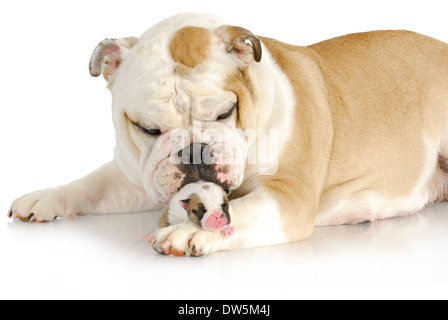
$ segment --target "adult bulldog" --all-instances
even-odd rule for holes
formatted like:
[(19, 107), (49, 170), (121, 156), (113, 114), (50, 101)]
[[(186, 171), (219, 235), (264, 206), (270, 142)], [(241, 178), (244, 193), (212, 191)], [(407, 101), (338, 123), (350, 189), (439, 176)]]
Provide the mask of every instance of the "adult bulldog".
[[(178, 189), (187, 183), (203, 179), (218, 183), (228, 190), (233, 190), (230, 208), (235, 235), (226, 240), (218, 233), (201, 230), (190, 222), (159, 230), (153, 240), (155, 249), (166, 254), (201, 255), (219, 250), (269, 245), (301, 240), (310, 237), (315, 225), (350, 224), (412, 214), (426, 205), (447, 199), (448, 115), (448, 46), (434, 39), (407, 31), (380, 31), (343, 36), (306, 47), (293, 46), (273, 39), (256, 36), (244, 28), (227, 25), (210, 15), (181, 14), (155, 25), (139, 38), (106, 39), (97, 46), (91, 58), (90, 71), (92, 76), (103, 75), (113, 96), (113, 119), (116, 131), (116, 146), (114, 160), (82, 179), (60, 187), (28, 194), (13, 202), (8, 215), (22, 220), (41, 222), (74, 215), (145, 211), (162, 208)], [(261, 157), (251, 165), (246, 160), (261, 136), (233, 134), (237, 141), (228, 152), (241, 156), (249, 164), (198, 163), (187, 165), (173, 161), (173, 147), (184, 158), (195, 145), (202, 150), (212, 144), (213, 139), (194, 142), (194, 135), (203, 136), (210, 127), (217, 132), (235, 132), (239, 129), (255, 132), (277, 132), (278, 162)], [(172, 138), (180, 128), (188, 133), (182, 144)], [(265, 175), (266, 163), (272, 163), (275, 168)], [(193, 124), (201, 126), (195, 134)], [(265, 133), (263, 140), (273, 140)], [(277, 156), (275, 151), (266, 158)]]

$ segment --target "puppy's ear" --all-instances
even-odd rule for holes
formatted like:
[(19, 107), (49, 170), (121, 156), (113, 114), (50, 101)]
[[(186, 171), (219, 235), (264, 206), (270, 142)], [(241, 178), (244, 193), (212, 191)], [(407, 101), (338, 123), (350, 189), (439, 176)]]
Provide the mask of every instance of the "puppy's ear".
[(255, 36), (252, 32), (243, 28), (237, 26), (223, 25), (215, 30), (216, 35), (225, 43), (227, 52), (236, 54), (239, 59), (246, 64), (248, 64), (254, 61), (256, 62), (260, 62), (262, 57), (262, 50), (261, 43), (260, 39)]
[(187, 210), (189, 205), (190, 199), (186, 199), (184, 200), (179, 200), (179, 204), (186, 210)]
[(134, 37), (127, 37), (129, 38), (113, 39), (106, 39), (100, 42), (95, 49), (91, 57), (89, 67), (90, 73), (93, 77), (97, 77), (102, 73), (107, 82), (118, 68), (125, 57), (127, 51), (131, 48), (138, 42), (138, 38)]

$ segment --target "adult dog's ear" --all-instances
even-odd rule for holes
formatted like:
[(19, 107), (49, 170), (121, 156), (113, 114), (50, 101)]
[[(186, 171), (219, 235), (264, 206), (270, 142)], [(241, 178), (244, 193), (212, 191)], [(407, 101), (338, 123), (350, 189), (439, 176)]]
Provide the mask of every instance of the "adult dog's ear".
[(261, 42), (259, 38), (254, 35), (250, 31), (243, 28), (237, 26), (223, 25), (216, 29), (215, 33), (218, 37), (222, 39), (226, 46), (227, 52), (236, 54), (237, 57), (246, 64), (248, 64), (254, 61), (256, 62), (260, 62), (262, 57), (262, 51)]
[(138, 38), (134, 37), (126, 37), (128, 38), (112, 39), (106, 39), (100, 42), (95, 49), (91, 57), (89, 66), (90, 74), (94, 77), (96, 77), (103, 73), (104, 78), (108, 81), (118, 68), (125, 57), (127, 51), (131, 48), (138, 42)]

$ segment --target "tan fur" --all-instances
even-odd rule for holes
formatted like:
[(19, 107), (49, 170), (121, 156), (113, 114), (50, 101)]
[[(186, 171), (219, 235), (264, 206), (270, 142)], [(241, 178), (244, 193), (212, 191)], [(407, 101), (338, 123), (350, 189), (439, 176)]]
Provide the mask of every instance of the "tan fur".
[(238, 121), (237, 126), (245, 130), (249, 129), (253, 130), (257, 130), (258, 126), (257, 123), (258, 115), (258, 111), (254, 104), (256, 99), (250, 79), (247, 73), (247, 68), (240, 68), (231, 72), (225, 83), (224, 89), (228, 90), (235, 93), (237, 95), (239, 104), (238, 113)]
[[(448, 55), (448, 47), (444, 44), (428, 37), (405, 31), (380, 31), (376, 32), (356, 34), (330, 40), (310, 47), (320, 55), (328, 81), (338, 85), (329, 93), (338, 98), (338, 103), (332, 105), (333, 116), (335, 125), (335, 143), (327, 179), (327, 190), (345, 184), (355, 177), (357, 185), (367, 184), (366, 178), (368, 174), (369, 183), (386, 194), (397, 197), (408, 196), (417, 182), (422, 171), (425, 161), (423, 134), (433, 141), (439, 139), (446, 114), (448, 103), (448, 83), (447, 70), (442, 70)], [(389, 73), (394, 73), (392, 78)]]
[(318, 207), (336, 199), (363, 193), (367, 190), (373, 190), (387, 197), (403, 197), (410, 196), (421, 176), (425, 163), (424, 133), (432, 142), (439, 140), (447, 115), (448, 99), (448, 67), (446, 63), (448, 56), (448, 46), (434, 39), (409, 32), (399, 31), (383, 31), (350, 35), (330, 40), (308, 47), (297, 47), (266, 38), (261, 38), (276, 61), (288, 77), (294, 89), (297, 101), (292, 138), (280, 156), (279, 171), (275, 176), (261, 178), (264, 185), (270, 188), (277, 199), (284, 224), (284, 230), (291, 240), (296, 240), (311, 230)]
[[(165, 228), (171, 220), (167, 210), (162, 216), (153, 244), (157, 252), (200, 255), (226, 249), (269, 245), (304, 239), (311, 235), (314, 225), (353, 223), (410, 214), (435, 201), (445, 200), (448, 196), (448, 45), (428, 37), (405, 31), (381, 31), (348, 35), (305, 47), (293, 46), (273, 39), (256, 37), (246, 29), (224, 25), (210, 16), (184, 14), (167, 20), (141, 37), (135, 48), (136, 38), (106, 39), (94, 50), (89, 69), (92, 76), (104, 75), (113, 94), (114, 123), (118, 138), (113, 160), (88, 176), (61, 187), (32, 193), (13, 201), (8, 216), (25, 220), (48, 221), (61, 214), (69, 218), (78, 213), (106, 213), (159, 210), (177, 186), (158, 191), (161, 173), (153, 168), (170, 162), (158, 162), (158, 151), (163, 152), (170, 129), (189, 128), (194, 120), (213, 122), (238, 99), (238, 114), (212, 127), (236, 126), (245, 130), (276, 129), (279, 134), (278, 170), (274, 175), (262, 176), (263, 161), (253, 164), (235, 174), (244, 184), (233, 193), (229, 209), (236, 235), (224, 240), (221, 234), (206, 231), (190, 221)], [(147, 136), (133, 124), (140, 121), (159, 127), (164, 133), (159, 138)], [(191, 212), (200, 206), (199, 196), (191, 195), (188, 211), (193, 219), (198, 217)], [(245, 146), (241, 147), (241, 152), (254, 150), (255, 133)], [(171, 248), (167, 248), (167, 239), (173, 240)], [(203, 25), (208, 29), (190, 26)], [(129, 63), (121, 63), (122, 59), (128, 59)]]
[[(200, 224), (200, 222), (195, 214), (193, 214), (193, 211), (198, 209), (202, 202), (201, 201), (198, 195), (194, 194), (191, 194), (188, 198), (189, 202), (187, 210), (186, 210), (191, 221), (197, 224)], [(168, 221), (169, 210), (168, 206), (160, 218), (158, 227), (161, 228), (167, 227), (170, 225)], [(204, 185), (203, 189), (208, 189), (209, 187)]]
[(167, 227), (169, 226), (168, 217), (168, 211), (169, 207), (167, 207), (162, 215), (159, 220), (159, 224), (158, 226), (159, 230), (161, 228)]
[[(317, 210), (319, 200), (324, 184), (326, 171), (321, 169), (326, 168), (330, 155), (332, 139), (332, 131), (331, 114), (323, 87), (323, 80), (319, 81), (315, 79), (303, 80), (303, 74), (318, 75), (319, 69), (315, 67), (313, 62), (307, 55), (309, 49), (304, 49), (299, 52), (284, 52), (285, 49), (298, 48), (265, 38), (261, 38), (271, 53), (288, 75), (297, 96), (300, 96), (301, 104), (296, 106), (294, 114), (297, 116), (293, 122), (292, 135), (293, 139), (287, 143), (279, 157), (279, 169), (276, 175), (260, 177), (261, 183), (267, 187), (277, 201), (284, 226), (284, 233), (290, 238), (295, 240), (307, 238), (312, 232), (314, 225), (314, 214)], [(226, 89), (235, 92), (238, 97), (240, 107), (237, 126), (245, 130), (249, 129), (258, 130), (258, 111), (256, 107), (256, 97), (248, 74), (248, 70), (239, 68), (232, 73), (227, 80)], [(321, 124), (315, 127), (309, 125), (313, 123)], [(299, 54), (304, 59), (296, 59)], [(242, 196), (244, 192), (237, 196)]]
[(215, 32), (218, 37), (226, 44), (226, 48), (229, 52), (230, 51), (235, 40), (246, 35), (254, 35), (248, 30), (237, 26), (223, 25), (218, 28)]
[(263, 42), (267, 47), (273, 57), (286, 74), (295, 91), (296, 99), (299, 103), (295, 107), (291, 138), (284, 147), (279, 156), (278, 172), (272, 176), (261, 176), (260, 179), (263, 185), (271, 191), (277, 202), (284, 227), (284, 233), (292, 240), (304, 239), (311, 235), (314, 225), (314, 218), (317, 211), (320, 195), (324, 186), (326, 170), (330, 156), (332, 141), (332, 125), (329, 104), (324, 87), (324, 82), (314, 62), (308, 49), (288, 45), (272, 39), (262, 38)]
[(193, 194), (189, 196), (189, 202), (187, 210), (190, 220), (196, 224), (200, 225), (200, 222), (198, 218), (193, 212), (194, 210), (198, 210), (198, 209), (202, 202), (201, 201), (198, 195), (194, 194)]
[[(261, 59), (262, 53), (260, 40), (256, 37), (248, 30), (237, 26), (223, 25), (218, 28), (214, 33), (225, 43), (227, 52), (235, 52), (239, 59), (240, 59), (246, 63), (249, 63), (253, 61), (259, 62)], [(249, 40), (252, 44), (251, 46), (244, 41)]]
[(211, 38), (210, 32), (205, 28), (189, 26), (177, 31), (172, 39), (169, 47), (171, 55), (174, 61), (188, 67), (193, 68), (205, 61), (209, 55)]

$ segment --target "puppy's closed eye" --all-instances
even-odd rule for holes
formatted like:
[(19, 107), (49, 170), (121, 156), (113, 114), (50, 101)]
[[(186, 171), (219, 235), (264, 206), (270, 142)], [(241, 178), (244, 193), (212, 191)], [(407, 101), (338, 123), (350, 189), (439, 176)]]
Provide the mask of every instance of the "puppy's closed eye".
[(203, 204), (200, 204), (198, 208), (194, 210), (191, 211), (197, 216), (199, 220), (201, 220), (206, 212), (206, 210)]

